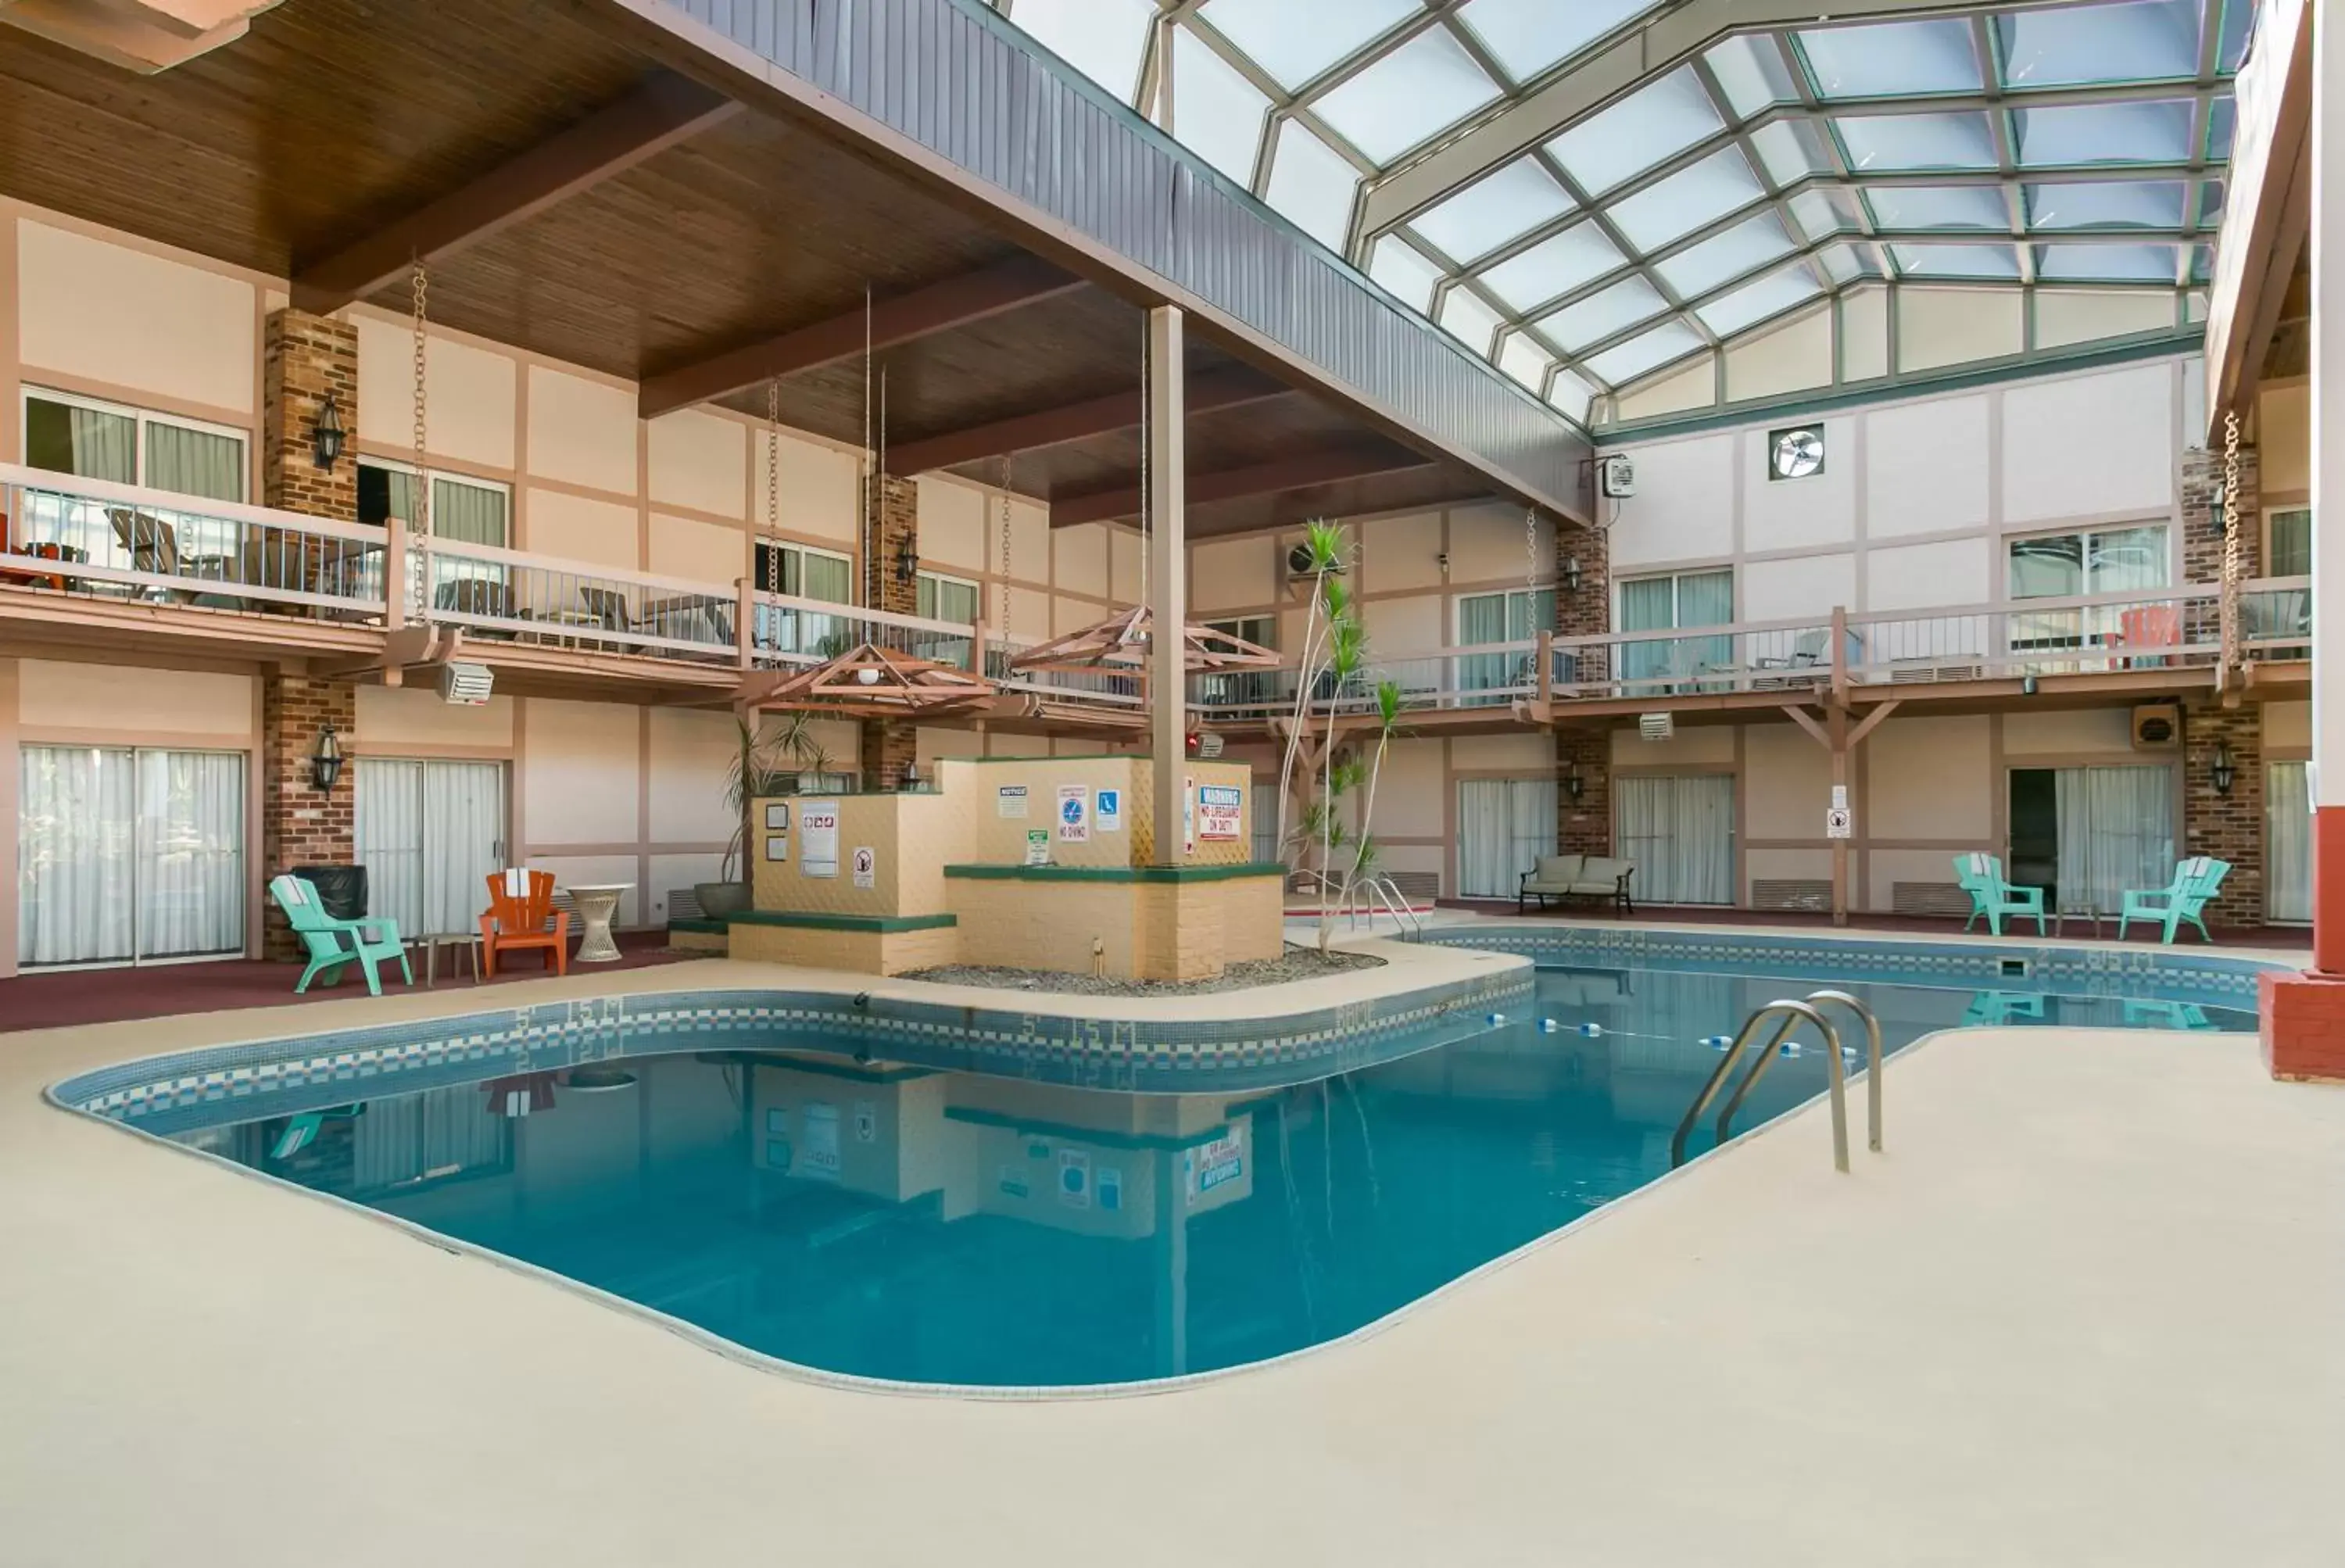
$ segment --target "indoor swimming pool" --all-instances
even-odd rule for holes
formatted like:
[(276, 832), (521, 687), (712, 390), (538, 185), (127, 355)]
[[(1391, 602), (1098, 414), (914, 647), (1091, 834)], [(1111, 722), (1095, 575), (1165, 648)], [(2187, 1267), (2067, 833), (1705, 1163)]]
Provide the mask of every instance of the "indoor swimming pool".
[[(1199, 1069), (1183, 1093), (1136, 1093), (909, 1063), (891, 1052), (676, 1038), (564, 1066), (486, 1064), (409, 1093), (395, 1070), (348, 1083), (191, 1096), (129, 1121), (189, 1146), (566, 1277), (785, 1362), (853, 1378), (994, 1388), (1112, 1384), (1234, 1368), (1340, 1338), (1668, 1173), (1672, 1129), (1719, 1059), (1719, 1040), (1760, 1004), (1811, 989), (1798, 963), (1772, 974), (1573, 965), (1538, 971), (1535, 993), (1462, 1021), (1441, 1038), (1280, 1082)], [(1977, 1023), (2253, 1030), (2253, 1012), (2145, 983), (2098, 995), (1842, 980), (1877, 1013), (1891, 1051), (1935, 1030)], [(1816, 1095), (1826, 1083), (1823, 1046), (1812, 1033), (1775, 1061), (1736, 1125), (1754, 1127)]]

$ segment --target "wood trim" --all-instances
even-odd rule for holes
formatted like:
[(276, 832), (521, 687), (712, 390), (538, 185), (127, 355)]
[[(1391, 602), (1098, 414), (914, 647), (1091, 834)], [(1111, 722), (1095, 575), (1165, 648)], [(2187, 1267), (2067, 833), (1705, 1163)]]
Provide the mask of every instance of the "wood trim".
[(154, 390), (116, 383), (62, 371), (25, 364), (18, 361), (18, 403), (11, 412), (12, 423), (21, 426), (23, 395), (46, 390), (126, 406), (144, 412), (196, 421), (243, 434), (249, 449), (258, 445), (262, 417), (260, 410), (239, 410), (188, 400)]
[[(267, 884), (274, 870), (266, 863), (265, 846), (266, 821), (265, 782), (260, 774), (267, 764), (266, 689), (272, 674), (265, 671), (250, 683), (251, 743), (246, 756), (244, 787), (246, 902), (246, 957), (259, 960), (266, 954)], [(355, 792), (355, 769), (347, 786)]]
[[(10, 867), (17, 865), (21, 849), (19, 661), (13, 657), (0, 657), (0, 855)], [(16, 975), (20, 895), (0, 896), (0, 980)], [(10, 304), (5, 277), (0, 277), (0, 305)], [(10, 226), (0, 222), (0, 234), (14, 241)], [(5, 342), (0, 340), (0, 353), (5, 353)], [(13, 259), (13, 242), (6, 254)]]
[(188, 732), (122, 729), (96, 727), (18, 726), (15, 738), (19, 745), (97, 748), (192, 750), (219, 753), (250, 751), (264, 738), (259, 712), (260, 683), (255, 682), (253, 728), (248, 733)]
[(347, 749), (350, 758), (381, 760), (427, 760), (513, 762), (516, 748), (510, 744), (502, 746), (427, 741), (371, 742), (361, 732)]
[(530, 848), (526, 833), (526, 723), (531, 698), (516, 697), (513, 701), (512, 746), (509, 763), (507, 866), (513, 867), (527, 866)]
[(576, 858), (634, 859), (642, 863), (655, 856), (722, 853), (728, 846), (724, 842), (695, 840), (638, 840), (631, 841), (532, 844), (530, 850), (531, 858)]
[[(18, 216), (10, 205), (0, 203), (0, 388), (9, 396), (10, 417), (0, 418), (0, 462), (21, 463), (22, 419), (21, 415), (22, 381), (19, 356), (20, 311)], [(13, 966), (15, 946), (12, 937), (0, 955), (0, 962)], [(10, 967), (0, 973), (14, 972)]]

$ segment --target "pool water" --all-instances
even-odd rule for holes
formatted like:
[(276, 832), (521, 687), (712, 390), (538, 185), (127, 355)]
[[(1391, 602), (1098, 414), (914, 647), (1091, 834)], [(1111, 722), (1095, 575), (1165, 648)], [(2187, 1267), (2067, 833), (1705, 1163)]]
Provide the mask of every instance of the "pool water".
[[(1334, 1077), (1233, 1094), (1132, 1095), (798, 1054), (723, 1052), (627, 1058), (623, 1065), (376, 1098), (312, 1117), (279, 1117), (172, 1134), (180, 1141), (595, 1286), (774, 1357), (834, 1372), (916, 1382), (1004, 1386), (1100, 1384), (1192, 1373), (1255, 1361), (1342, 1336), (1666, 1173), (1673, 1127), (1719, 1058), (1713, 1044), (1756, 1006), (1812, 987), (1777, 978), (1631, 970), (1547, 970), (1532, 1010), (1470, 1038)], [(1930, 1031), (1969, 1022), (2253, 1029), (2253, 1013), (2168, 1003), (1856, 983), (1894, 1049)], [(1746, 1130), (1814, 1095), (1826, 1082), (1822, 1045), (1810, 1033), (1796, 1054), (1779, 1057), (1736, 1124)], [(1861, 1148), (1862, 1096), (1851, 1104)]]

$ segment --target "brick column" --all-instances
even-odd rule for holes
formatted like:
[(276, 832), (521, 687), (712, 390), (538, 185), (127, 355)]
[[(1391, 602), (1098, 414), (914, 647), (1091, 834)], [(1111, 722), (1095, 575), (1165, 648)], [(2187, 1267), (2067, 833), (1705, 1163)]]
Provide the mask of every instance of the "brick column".
[[(2184, 739), (2184, 856), (2209, 855), (2229, 862), (2233, 868), (2206, 914), (2210, 926), (2259, 927), (2265, 923), (2265, 771), (2262, 748), (2262, 706), (2245, 703), (2238, 708), (2209, 707), (2188, 714)], [(2228, 797), (2215, 790), (2213, 769), (2218, 743), (2229, 752), (2235, 776)]]
[[(1558, 841), (1559, 852), (1609, 857), (1612, 854), (1613, 830), (1610, 794), (1610, 729), (1600, 727), (1592, 728), (1568, 728), (1556, 730), (1559, 821)], [(1569, 780), (1577, 775), (1581, 791), (1577, 800), (1571, 796)]]
[[(914, 481), (882, 474), (873, 481), (868, 500), (872, 513), (863, 535), (868, 545), (864, 563), (865, 606), (894, 614), (917, 614), (917, 578), (898, 580), (896, 568), (899, 555), (907, 551), (918, 559), (918, 490)], [(863, 720), (860, 726), (860, 764), (865, 789), (891, 790), (900, 787), (905, 769), (917, 759), (917, 731), (913, 724), (890, 720)]]
[[(268, 316), (264, 335), (264, 378), (262, 503), (269, 506), (340, 521), (357, 520), (358, 351), (355, 324), (285, 307)], [(320, 470), (315, 463), (312, 433), (328, 396), (334, 400), (346, 434), (343, 452), (330, 470)]]
[[(2225, 509), (2218, 504), (2227, 463), (2221, 450), (2196, 450), (2185, 453), (2181, 466), (2181, 585), (2219, 585), (2223, 579)], [(2259, 463), (2254, 447), (2241, 445), (2239, 489), (2236, 510), (2244, 530), (2240, 536), (2243, 580), (2260, 575), (2261, 535), (2259, 504)], [(2188, 609), (2184, 639), (2194, 644), (2217, 642), (2220, 634), (2218, 605), (2212, 602)]]
[[(1609, 534), (1602, 529), (1565, 527), (1558, 530), (1556, 635), (1560, 638), (1605, 635), (1610, 630)], [(1584, 682), (1607, 679), (1609, 663), (1604, 649), (1590, 649), (1578, 653), (1579, 678)], [(1582, 579), (1577, 592), (1568, 587), (1564, 576), (1567, 562), (1578, 560)]]
[[(264, 881), (300, 864), (348, 864), (355, 860), (353, 764), (349, 762), (330, 794), (319, 791), (312, 782), (310, 759), (320, 728), (330, 722), (347, 757), (356, 736), (355, 686), (270, 670), (263, 674), (263, 740), (260, 756)], [(266, 957), (283, 960), (299, 958), (301, 948), (272, 900), (266, 902)]]

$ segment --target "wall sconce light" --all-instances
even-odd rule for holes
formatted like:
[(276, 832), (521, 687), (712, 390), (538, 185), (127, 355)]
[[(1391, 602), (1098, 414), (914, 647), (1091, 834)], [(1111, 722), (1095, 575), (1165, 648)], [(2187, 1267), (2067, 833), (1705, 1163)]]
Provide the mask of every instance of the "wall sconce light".
[(1436, 565), (1441, 575), (1445, 580), (1448, 577), (1450, 570), (1450, 556), (1447, 551), (1442, 551), (1436, 555)]
[(315, 466), (321, 471), (332, 469), (344, 449), (346, 433), (336, 398), (330, 393), (317, 417), (311, 433)]
[(911, 538), (906, 537), (898, 541), (893, 568), (896, 581), (900, 585), (909, 585), (916, 581), (919, 570), (919, 555)]
[(1583, 581), (1583, 568), (1574, 555), (1568, 558), (1562, 575), (1564, 584), (1568, 591), (1575, 594), (1581, 588)]
[(2213, 786), (2218, 796), (2227, 798), (2231, 794), (2236, 778), (2236, 770), (2233, 758), (2225, 742), (2218, 740), (2216, 746), (2210, 770)]
[(331, 792), (341, 770), (343, 760), (334, 727), (329, 722), (321, 728), (312, 749), (310, 759), (313, 787), (322, 792)]
[(1582, 798), (1584, 783), (1576, 761), (1568, 765), (1564, 784), (1565, 790), (1568, 798), (1576, 803)]

